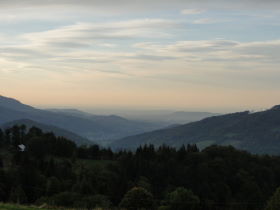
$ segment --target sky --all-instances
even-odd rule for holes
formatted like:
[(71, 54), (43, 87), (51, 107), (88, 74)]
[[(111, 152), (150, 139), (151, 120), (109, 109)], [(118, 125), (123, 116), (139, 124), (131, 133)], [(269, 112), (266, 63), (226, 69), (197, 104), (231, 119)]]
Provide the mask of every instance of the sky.
[(280, 0), (238, 0), (234, 1), (222, 0), (146, 0), (54, 0), (0, 0), (0, 94), (18, 99), (24, 103), (37, 106), (100, 107), (116, 107), (193, 110), (217, 111), (226, 110), (260, 109), (279, 104), (280, 82)]

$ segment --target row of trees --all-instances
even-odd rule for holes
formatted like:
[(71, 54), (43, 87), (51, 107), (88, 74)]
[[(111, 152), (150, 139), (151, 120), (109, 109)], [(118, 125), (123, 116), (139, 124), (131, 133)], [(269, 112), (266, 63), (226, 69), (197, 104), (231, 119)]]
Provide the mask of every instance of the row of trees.
[[(280, 183), (280, 156), (253, 155), (243, 151), (236, 150), (232, 147), (212, 146), (201, 151), (194, 145), (183, 146), (179, 149), (163, 146), (156, 148), (152, 145), (145, 145), (134, 151), (113, 151), (108, 148), (101, 148), (97, 145), (77, 147), (73, 142), (62, 137), (57, 137), (51, 133), (43, 133), (39, 128), (32, 128), (27, 131), (25, 126), (15, 126), (4, 131), (0, 130), (0, 201), (33, 204), (39, 204), (46, 203), (52, 206), (74, 207), (92, 209), (96, 207), (111, 208), (142, 209), (181, 210), (185, 209), (196, 210), (264, 210), (276, 210), (275, 205), (279, 205), (280, 199), (280, 189), (273, 195)], [(23, 152), (18, 146), (22, 144), (27, 147)]]

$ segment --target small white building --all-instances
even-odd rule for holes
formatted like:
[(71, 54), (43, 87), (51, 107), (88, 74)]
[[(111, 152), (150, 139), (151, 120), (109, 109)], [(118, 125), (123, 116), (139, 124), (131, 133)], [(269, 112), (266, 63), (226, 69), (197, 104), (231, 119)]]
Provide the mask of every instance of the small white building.
[(26, 148), (27, 147), (23, 144), (19, 144), (21, 145), (18, 145), (19, 150), (22, 152), (24, 152)]

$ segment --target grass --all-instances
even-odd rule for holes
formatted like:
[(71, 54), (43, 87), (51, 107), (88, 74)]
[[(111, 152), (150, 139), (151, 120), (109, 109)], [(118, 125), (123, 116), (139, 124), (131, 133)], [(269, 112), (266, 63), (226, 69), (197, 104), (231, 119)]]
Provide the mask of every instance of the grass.
[[(80, 209), (71, 209), (55, 207), (44, 207), (32, 206), (28, 206), (13, 204), (8, 204), (0, 203), (0, 210), (82, 210)], [(102, 210), (101, 208), (97, 208), (94, 210)]]
[(37, 209), (44, 210), (52, 210), (50, 209), (43, 208), (32, 206), (25, 206), (13, 204), (6, 204), (0, 203), (0, 210), (39, 210)]
[[(40, 206), (42, 207), (38, 206), (27, 206), (23, 205), (13, 204), (0, 203), (0, 210), (74, 210), (76, 209), (61, 208), (57, 207), (50, 207)], [(79, 210), (77, 208), (76, 210)]]

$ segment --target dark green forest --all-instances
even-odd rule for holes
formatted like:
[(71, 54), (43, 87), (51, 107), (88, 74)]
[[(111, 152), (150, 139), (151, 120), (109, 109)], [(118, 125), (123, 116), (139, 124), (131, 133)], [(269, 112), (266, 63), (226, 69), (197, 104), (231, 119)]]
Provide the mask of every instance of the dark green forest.
[[(85, 146), (78, 146), (73, 142), (62, 137), (57, 137), (51, 133), (45, 133), (34, 126), (28, 130), (24, 125), (14, 127), (4, 130), (0, 130), (0, 202), (41, 205), (46, 204), (50, 206), (59, 206), (68, 208), (91, 209), (98, 207), (105, 209), (129, 209), (192, 210), (279, 210), (280, 196), (280, 173), (280, 156), (254, 155), (244, 151), (237, 150), (231, 146), (210, 146), (200, 151), (196, 145), (186, 145), (178, 149), (163, 145), (156, 148), (152, 145), (139, 146), (134, 152), (125, 150), (113, 151), (109, 148), (102, 148), (97, 145)], [(18, 146), (24, 145), (25, 149)]]

